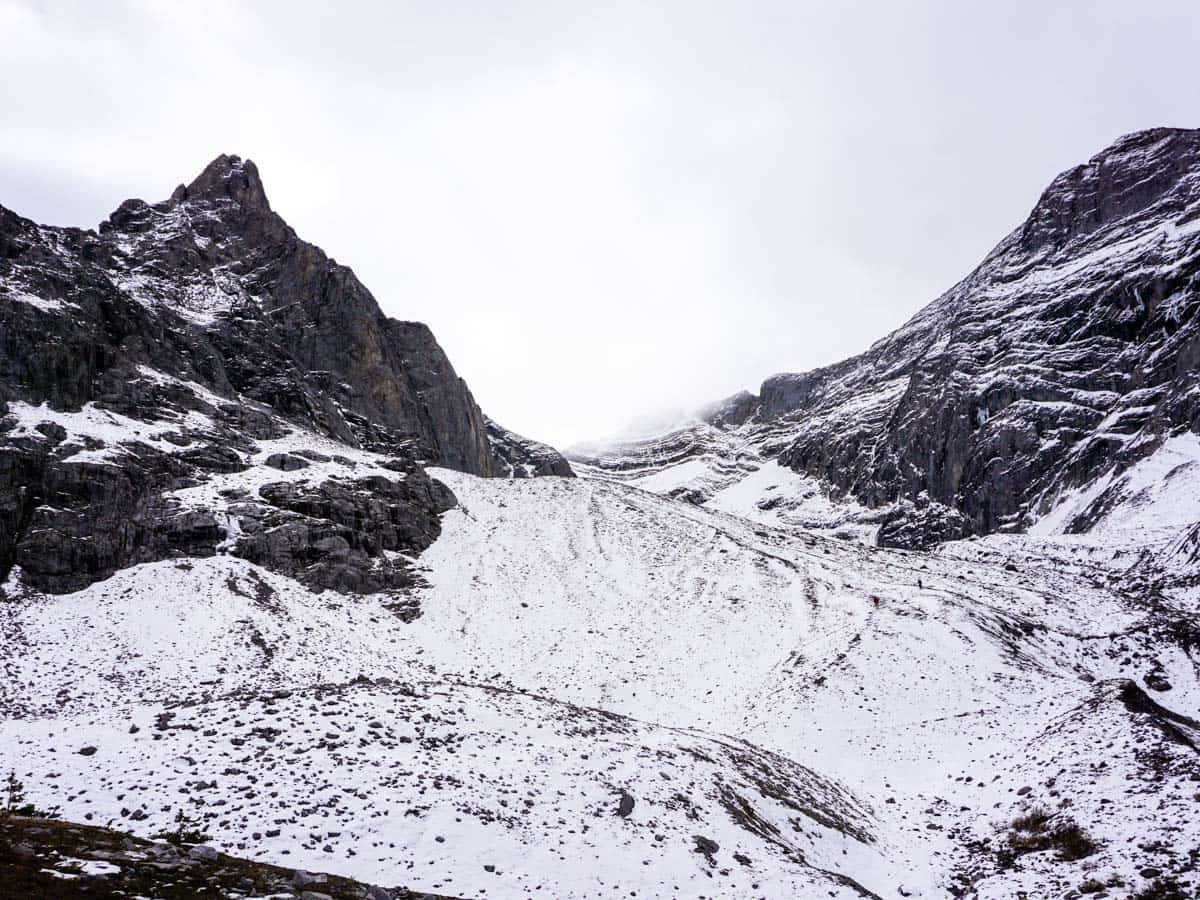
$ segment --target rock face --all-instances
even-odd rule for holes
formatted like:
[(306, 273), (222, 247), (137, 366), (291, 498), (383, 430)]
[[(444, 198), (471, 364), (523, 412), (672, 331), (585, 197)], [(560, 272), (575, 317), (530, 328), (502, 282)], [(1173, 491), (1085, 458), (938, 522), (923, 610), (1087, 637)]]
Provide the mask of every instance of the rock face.
[(760, 403), (759, 398), (747, 391), (741, 391), (731, 396), (702, 408), (698, 415), (703, 422), (714, 427), (726, 429), (740, 427), (759, 411)]
[[(402, 564), (380, 563), (384, 552), (418, 552), (437, 536), (437, 514), (453, 501), (419, 467), (431, 463), (482, 476), (522, 473), (571, 475), (570, 466), (552, 449), (511, 434), (498, 449), (489, 437), (487, 421), (426, 325), (388, 319), (354, 273), (304, 241), (271, 208), (253, 162), (223, 155), (163, 203), (127, 200), (95, 231), (39, 226), (0, 207), (0, 579), (15, 565), (31, 583), (48, 590), (73, 590), (127, 565), (172, 556), (212, 554), (237, 531), (231, 550), (309, 579), (314, 586), (359, 590), (396, 587), (405, 580)], [(254, 473), (259, 465), (304, 475), (306, 441), (284, 440), (298, 434), (375, 457), (358, 461), (377, 469), (335, 488), (322, 484), (305, 492), (267, 491)], [(246, 472), (254, 495), (188, 505), (169, 495)], [(234, 501), (252, 531), (219, 519)], [(267, 460), (255, 456), (266, 445), (275, 448)], [(338, 468), (327, 451), (317, 462)]]
[(486, 419), (487, 434), (500, 474), (518, 478), (551, 475), (573, 477), (574, 473), (565, 458), (555, 449), (545, 444), (522, 437), (504, 428), (490, 419)]
[(402, 551), (417, 554), (432, 544), (440, 532), (437, 515), (456, 505), (455, 497), (444, 485), (429, 478), (420, 467), (407, 466), (402, 480), (375, 475), (360, 479), (333, 479), (314, 485), (292, 482), (272, 482), (260, 487), (258, 501), (231, 507), (245, 536), (236, 544), (235, 554), (277, 572), (285, 572), (316, 588), (328, 588), (345, 593), (370, 593), (407, 588), (414, 582), (405, 562), (389, 554)]
[[(894, 508), (878, 535), (880, 543), (916, 547), (971, 534), (1022, 530), (1048, 511), (1063, 493), (1084, 487), (1106, 472), (1127, 467), (1153, 451), (1171, 434), (1199, 430), (1200, 302), (1200, 130), (1155, 129), (1124, 137), (1086, 163), (1058, 176), (1044, 192), (1026, 222), (1003, 240), (970, 275), (864, 354), (820, 370), (772, 376), (763, 383), (752, 418), (718, 417), (723, 443), (813, 477), (835, 498), (848, 498), (873, 509)], [(620, 462), (591, 451), (572, 458), (619, 471)]]
[(173, 835), (173, 841), (147, 841), (113, 829), (53, 820), (14, 816), (0, 818), (0, 873), (8, 896), (62, 897), (71, 896), (110, 897), (128, 895), (159, 896), (218, 896), (261, 895), (296, 896), (302, 886), (320, 889), (298, 894), (302, 897), (324, 897), (330, 900), (448, 900), (452, 898), (366, 884), (335, 875), (294, 870), (227, 855), (203, 844), (190, 846)]

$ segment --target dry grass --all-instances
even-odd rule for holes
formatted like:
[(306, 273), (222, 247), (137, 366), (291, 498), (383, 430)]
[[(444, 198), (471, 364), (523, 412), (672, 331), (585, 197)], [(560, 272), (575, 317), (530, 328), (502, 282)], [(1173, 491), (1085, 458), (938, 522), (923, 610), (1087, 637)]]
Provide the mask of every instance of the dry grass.
[(1093, 854), (1099, 849), (1097, 843), (1076, 823), (1068, 818), (1055, 824), (1055, 816), (1044, 809), (1035, 807), (1025, 814), (1013, 820), (1010, 824), (1007, 846), (1013, 858), (1029, 853), (1056, 850), (1058, 860), (1069, 861), (1083, 859)]

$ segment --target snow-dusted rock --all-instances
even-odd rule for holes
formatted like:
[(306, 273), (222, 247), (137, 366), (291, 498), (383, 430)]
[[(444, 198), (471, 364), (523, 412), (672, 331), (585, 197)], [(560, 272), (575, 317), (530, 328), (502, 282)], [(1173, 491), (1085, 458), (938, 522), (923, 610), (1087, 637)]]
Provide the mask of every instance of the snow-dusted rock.
[[(16, 328), (0, 359), (0, 772), (17, 772), (31, 803), (147, 836), (192, 820), (218, 852), (288, 866), (261, 875), (284, 893), (363, 894), (337, 875), (463, 897), (1067, 897), (1103, 891), (1186, 897), (1197, 891), (1200, 678), (1200, 441), (1193, 426), (1196, 132), (1158, 131), (1132, 136), (1052, 184), (1033, 215), (966, 280), (864, 355), (821, 371), (770, 378), (759, 396), (735, 394), (661, 436), (579, 451), (581, 478), (519, 476), (571, 473), (555, 452), (483, 419), (422, 328), (384, 321), (351, 274), (295, 238), (269, 209), (252, 164), (226, 157), (165, 204), (125, 203), (100, 234), (38, 227), (0, 214), (0, 315)], [(148, 864), (200, 872), (207, 861), (149, 847)], [(369, 319), (341, 345), (325, 313)], [(34, 345), (33, 328), (50, 327), (55, 339)], [(45, 878), (80, 878), (70, 866)]]
[[(304, 241), (271, 209), (255, 165), (235, 156), (221, 156), (163, 203), (126, 200), (96, 232), (36, 225), (0, 207), (0, 578), (19, 565), (27, 585), (71, 591), (127, 566), (153, 560), (234, 552), (323, 586), (369, 591), (411, 585), (406, 563), (383, 554), (420, 551), (436, 534), (438, 514), (450, 499), (425, 479), (419, 464), (432, 462), (481, 475), (571, 473), (556, 450), (506, 432), (493, 445), (484, 416), (425, 325), (388, 319), (353, 273)], [(307, 492), (268, 488), (256, 475), (235, 479), (253, 465), (303, 474)], [(176, 492), (219, 483), (227, 493), (181, 504)]]
[(876, 532), (880, 543), (916, 547), (968, 534), (1023, 530), (1050, 511), (1062, 492), (1081, 489), (1146, 457), (1173, 435), (1200, 429), (1197, 380), (1200, 343), (1200, 130), (1156, 129), (1124, 137), (1086, 163), (1056, 178), (1045, 191), (1026, 222), (1007, 237), (965, 279), (860, 356), (808, 373), (775, 375), (763, 383), (753, 417), (700, 415), (706, 423), (684, 432), (608, 447), (578, 448), (571, 456), (581, 467), (655, 488), (649, 477), (671, 484), (670, 491), (703, 503), (762, 458), (813, 478), (831, 498), (896, 511), (891, 525)]

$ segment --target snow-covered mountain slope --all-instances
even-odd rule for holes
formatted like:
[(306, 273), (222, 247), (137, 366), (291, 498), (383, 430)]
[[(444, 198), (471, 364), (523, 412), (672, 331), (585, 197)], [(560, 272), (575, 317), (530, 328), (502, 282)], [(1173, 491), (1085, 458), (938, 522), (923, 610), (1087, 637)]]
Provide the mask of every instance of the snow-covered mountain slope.
[[(274, 861), (468, 896), (586, 896), (628, 889), (642, 896), (855, 896), (853, 883), (878, 896), (944, 897), (969, 882), (984, 896), (1002, 897), (1017, 883), (1033, 897), (1117, 871), (1130, 886), (1150, 882), (1138, 873), (1169, 858), (1181, 864), (1200, 831), (1191, 778), (1200, 776), (1197, 726), (1180, 713), (1200, 707), (1194, 650), (1199, 596), (1193, 587), (1148, 597), (1131, 591), (1130, 558), (1079, 540), (1004, 536), (949, 544), (936, 554), (879, 549), (723, 514), (611, 482), (589, 479), (494, 480), (438, 470), (460, 500), (443, 518), (441, 537), (421, 556), (420, 618), (407, 623), (378, 598), (318, 593), (231, 557), (142, 565), (65, 598), (5, 586), (6, 683), (3, 763), (26, 772), (36, 801), (150, 830), (166, 824), (182, 796), (224, 845)], [(1047, 850), (1016, 853), (1012, 820), (1044, 806)], [(1082, 859), (1059, 861), (1055, 835), (1073, 823), (1096, 844)], [(19, 760), (50, 757), (54, 765), (30, 768)]]
[[(528, 689), (553, 684), (557, 696), (665, 722), (736, 730), (766, 703), (762, 727), (776, 728), (775, 703), (793, 707), (804, 690), (791, 675), (802, 657), (807, 666), (826, 664), (852, 646), (881, 641), (854, 653), (884, 671), (910, 651), (913, 669), (943, 660), (947, 670), (927, 669), (938, 696), (925, 699), (916, 688), (898, 701), (934, 715), (959, 713), (984, 694), (1012, 694), (1014, 677), (1042, 687), (1047, 668), (1059, 679), (1143, 677), (1133, 662), (1124, 669), (1095, 669), (1081, 635), (1118, 633), (1170, 612), (1125, 595), (1125, 568), (1133, 560), (1085, 545), (1048, 543), (1008, 537), (949, 544), (938, 555), (885, 551), (792, 529), (777, 529), (600, 480), (492, 483), (439, 470), (461, 501), (443, 517), (443, 536), (422, 556), (428, 587), (418, 590), (425, 614), (411, 629), (443, 668), (477, 677), (497, 673)], [(1045, 646), (1049, 635), (1066, 635), (1063, 646)], [(1023, 654), (1037, 656), (1037, 666), (1018, 665)], [(966, 691), (965, 700), (947, 693), (949, 684)], [(1181, 649), (1172, 665), (1189, 670)], [(976, 648), (971, 655), (959, 650), (964, 639)], [(830, 703), (840, 717), (859, 715)], [(880, 680), (863, 671), (857, 681)]]
[(1193, 432), (1185, 432), (1167, 439), (1151, 454), (1128, 466), (1114, 466), (1082, 490), (1064, 490), (1054, 497), (1049, 512), (1030, 529), (1033, 534), (1085, 534), (1119, 543), (1138, 542), (1169, 535), (1200, 521), (1200, 436)]
[(419, 552), (437, 535), (437, 514), (454, 500), (423, 474), (426, 461), (484, 475), (572, 475), (558, 451), (514, 434), (486, 419), (425, 325), (388, 319), (353, 273), (298, 237), (269, 204), (255, 165), (247, 160), (223, 155), (160, 204), (128, 200), (96, 231), (41, 226), (0, 209), (0, 581), (15, 565), (29, 585), (48, 591), (73, 591), (130, 565), (174, 557), (211, 555), (220, 547), (312, 585), (362, 593), (400, 590), (411, 583), (408, 563), (397, 554)]
[(736, 397), (699, 413), (696, 426), (640, 441), (580, 447), (569, 454), (581, 469), (658, 486), (700, 503), (766, 459), (811, 477), (831, 496), (889, 512), (876, 536), (883, 545), (920, 547), (967, 535), (1026, 529), (1044, 515), (1064, 491), (1084, 490), (1115, 467), (1122, 471), (1177, 434), (1199, 430), (1196, 381), (1200, 341), (1200, 130), (1154, 129), (1122, 138), (1088, 162), (1054, 179), (1022, 226), (1001, 241), (973, 273), (862, 355), (813, 372), (776, 375), (764, 381), (756, 405)]
[[(738, 741), (660, 727), (488, 686), (436, 681), (411, 684), (349, 683), (274, 693), (225, 697), (194, 705), (161, 704), (4, 729), (6, 744), (17, 752), (58, 750), (52, 780), (65, 785), (93, 785), (65, 802), (71, 815), (167, 829), (176, 807), (206, 818), (205, 828), (217, 843), (267, 860), (330, 870), (383, 884), (411, 885), (469, 896), (523, 897), (539, 890), (553, 897), (595, 897), (636, 890), (639, 896), (858, 896), (853, 883), (837, 874), (879, 856), (869, 843), (868, 821), (844, 790), (790, 761)], [(637, 798), (622, 816), (622, 798)]]
[(386, 321), (353, 275), (295, 236), (269, 208), (251, 164), (225, 157), (164, 204), (125, 203), (99, 233), (39, 227), (0, 210), (0, 768), (16, 772), (36, 806), (148, 836), (170, 826), (179, 810), (239, 856), (461, 897), (953, 897), (1194, 896), (1200, 888), (1200, 450), (1194, 425), (1197, 132), (1158, 131), (1132, 136), (1051, 185), (1032, 216), (965, 281), (861, 357), (819, 372), (769, 379), (761, 396), (735, 395), (664, 435), (586, 451), (576, 479), (557, 452), (486, 420), (423, 326)]
[(3, 612), (6, 652), (0, 763), (23, 772), (32, 759), (53, 759), (51, 770), (28, 772), (29, 793), (42, 805), (60, 804), (70, 818), (124, 825), (145, 833), (167, 828), (180, 805), (223, 846), (279, 863), (333, 871), (376, 882), (491, 896), (520, 897), (539, 889), (554, 897), (587, 897), (634, 889), (644, 896), (859, 894), (847, 872), (887, 866), (876, 846), (869, 813), (849, 791), (794, 762), (731, 737), (658, 725), (502, 686), (494, 678), (439, 675), (436, 649), (378, 600), (312, 592), (233, 557), (139, 566), (68, 597), (36, 595), (10, 583)]
[[(1087, 786), (1087, 766), (1103, 763), (1136, 778), (1146, 771), (1134, 758), (1112, 758), (1085, 714), (1058, 720), (1115, 692), (1151, 693), (1178, 712), (1200, 709), (1195, 658), (1196, 591), (1146, 597), (1128, 572), (1132, 552), (1069, 540), (1060, 544), (1015, 536), (949, 544), (938, 555), (882, 550), (719, 514), (604, 480), (529, 483), (501, 492), (487, 483), (441, 471), (460, 498), (461, 508), (446, 514), (444, 534), (425, 557), (433, 572), (422, 602), (429, 611), (414, 627), (454, 670), (494, 673), (520, 686), (674, 725), (699, 726), (746, 738), (841, 779), (875, 809), (890, 856), (905, 874), (896, 885), (941, 897), (948, 874), (986, 865), (964, 835), (1009, 822), (1031, 802), (1058, 803), (1044, 791), (1016, 793), (1057, 777), (1061, 798)], [(1046, 860), (1041, 885), (1106, 864), (1128, 874), (1133, 864), (1113, 829), (1152, 814), (1164, 797), (1190, 798), (1196, 753), (1159, 741), (1178, 767), (1165, 793), (1124, 799), (1119, 813), (1081, 818), (1106, 848), (1073, 869)], [(1029, 755), (1048, 731), (1069, 733), (1076, 750), (1054, 761)], [(1157, 733), (1124, 706), (1107, 704), (1129, 732)], [(1185, 835), (1200, 839), (1200, 820), (1183, 805)], [(1166, 822), (1141, 828), (1178, 848)], [(883, 894), (895, 889), (863, 878), (864, 883)]]

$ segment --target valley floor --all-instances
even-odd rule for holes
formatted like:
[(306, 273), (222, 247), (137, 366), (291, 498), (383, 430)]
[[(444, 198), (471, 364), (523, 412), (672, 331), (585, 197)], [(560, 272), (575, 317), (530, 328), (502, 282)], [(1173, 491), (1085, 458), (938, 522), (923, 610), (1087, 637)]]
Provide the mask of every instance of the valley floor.
[(17, 771), (38, 806), (59, 806), (67, 817), (154, 834), (182, 808), (202, 822), (218, 847), (255, 859), (466, 897), (1047, 897), (1106, 890), (1108, 896), (1169, 897), (1172, 882), (1190, 897), (1200, 883), (1200, 683), (1196, 672), (1198, 591), (1186, 581), (1139, 581), (1136, 560), (1163, 543), (1006, 536), (952, 543), (931, 554), (891, 550), (685, 504), (631, 486), (593, 479), (495, 480), (435, 471), (459, 498), (434, 546), (419, 558), (421, 618), (405, 623), (382, 600), (317, 593), (230, 556), (159, 563), (129, 569), (74, 595), (43, 597), (10, 578), (0, 612), (4, 638), (0, 767)]

